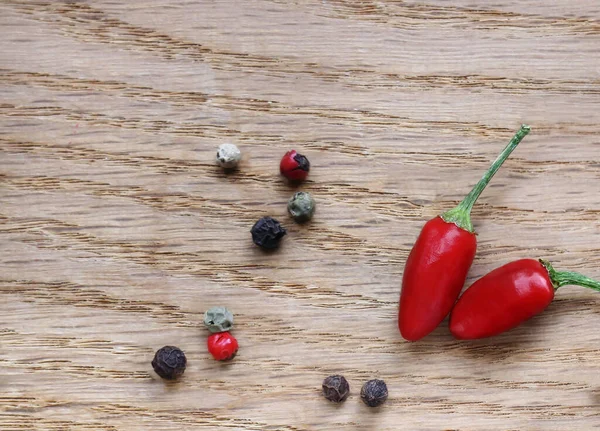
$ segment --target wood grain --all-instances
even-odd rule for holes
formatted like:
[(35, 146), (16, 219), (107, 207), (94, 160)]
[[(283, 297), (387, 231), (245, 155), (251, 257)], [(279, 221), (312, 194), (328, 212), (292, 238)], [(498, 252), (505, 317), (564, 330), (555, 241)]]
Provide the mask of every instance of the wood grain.
[[(520, 257), (547, 257), (557, 268), (579, 271), (600, 279), (599, 217), (600, 213), (600, 9), (594, 0), (547, 2), (541, 0), (485, 2), (304, 0), (74, 2), (4, 0), (0, 2), (0, 246), (2, 309), (0, 315), (0, 429), (5, 430), (400, 430), (600, 430), (600, 300), (596, 293), (567, 286), (543, 315), (496, 339), (467, 343), (454, 341), (444, 324), (420, 343), (403, 342), (395, 326), (403, 264), (423, 222), (460, 201), (523, 121), (533, 129), (482, 196), (473, 214), (480, 247), (468, 283), (501, 264)], [(314, 221), (306, 225), (295, 225), (286, 214), (286, 202), (294, 190), (277, 175), (279, 157), (292, 146), (307, 155), (313, 165), (310, 178), (300, 189), (313, 193), (319, 205)], [(231, 363), (215, 363), (206, 352), (202, 313), (212, 305), (226, 305), (235, 313), (240, 352)], [(155, 349), (173, 343), (186, 351), (190, 365), (181, 381), (166, 384), (151, 372), (150, 362)], [(248, 229), (263, 214), (279, 218), (290, 231), (278, 253), (264, 254), (252, 245)], [(343, 406), (333, 406), (320, 397), (321, 379), (336, 372), (347, 376), (353, 393)], [(386, 405), (374, 412), (360, 403), (360, 385), (374, 377), (386, 379), (391, 396)], [(245, 155), (240, 170), (227, 175), (213, 163), (217, 145), (227, 141), (237, 143)]]

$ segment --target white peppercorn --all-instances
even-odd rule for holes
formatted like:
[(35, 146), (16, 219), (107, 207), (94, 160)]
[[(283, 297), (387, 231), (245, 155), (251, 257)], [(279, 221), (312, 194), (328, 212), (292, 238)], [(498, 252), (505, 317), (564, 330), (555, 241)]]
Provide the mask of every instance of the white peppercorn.
[(217, 153), (216, 159), (218, 164), (222, 167), (227, 169), (231, 169), (237, 166), (241, 159), (241, 152), (237, 146), (230, 143), (226, 143), (219, 146)]

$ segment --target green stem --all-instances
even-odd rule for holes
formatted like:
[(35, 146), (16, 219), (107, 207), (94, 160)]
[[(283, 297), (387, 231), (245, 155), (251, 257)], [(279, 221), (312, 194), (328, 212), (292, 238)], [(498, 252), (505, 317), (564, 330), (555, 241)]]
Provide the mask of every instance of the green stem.
[(477, 184), (473, 188), (467, 196), (454, 208), (440, 215), (447, 223), (454, 223), (459, 227), (472, 233), (474, 231), (470, 216), (471, 211), (474, 204), (480, 195), (501, 166), (521, 141), (530, 131), (530, 126), (523, 124), (508, 144), (492, 164)]
[(550, 279), (555, 289), (567, 285), (576, 285), (589, 288), (600, 291), (600, 282), (585, 276), (576, 272), (562, 271), (560, 272), (555, 270), (552, 265), (548, 261), (540, 259), (540, 263), (547, 269)]

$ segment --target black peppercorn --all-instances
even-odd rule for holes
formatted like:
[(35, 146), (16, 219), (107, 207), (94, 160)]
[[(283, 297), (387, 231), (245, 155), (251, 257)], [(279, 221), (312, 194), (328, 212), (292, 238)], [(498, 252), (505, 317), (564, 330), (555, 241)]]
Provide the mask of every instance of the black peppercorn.
[(277, 220), (267, 216), (260, 219), (255, 223), (251, 230), (253, 242), (257, 245), (265, 249), (272, 249), (277, 248), (281, 239), (287, 232)]
[(350, 389), (347, 380), (343, 376), (339, 375), (333, 375), (324, 379), (322, 386), (323, 392), (324, 397), (330, 401), (337, 403), (345, 401), (349, 394)]
[(370, 407), (375, 407), (379, 406), (385, 402), (388, 396), (388, 392), (387, 387), (384, 381), (378, 379), (374, 379), (366, 382), (363, 386), (361, 390), (361, 398), (366, 405)]
[(184, 352), (178, 348), (173, 346), (164, 346), (156, 352), (151, 364), (155, 372), (161, 377), (165, 379), (175, 379), (184, 373), (187, 362)]

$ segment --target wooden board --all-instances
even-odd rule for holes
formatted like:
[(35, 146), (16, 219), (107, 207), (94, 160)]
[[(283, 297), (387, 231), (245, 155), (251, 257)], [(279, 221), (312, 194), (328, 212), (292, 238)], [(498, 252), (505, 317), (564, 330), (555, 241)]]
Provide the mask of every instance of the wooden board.
[[(591, 430), (600, 428), (600, 295), (577, 287), (562, 288), (546, 313), (494, 340), (455, 342), (444, 324), (420, 343), (405, 343), (396, 329), (397, 304), (404, 261), (423, 222), (459, 202), (523, 121), (533, 129), (484, 193), (473, 214), (480, 247), (467, 284), (503, 263), (522, 257), (547, 258), (559, 269), (575, 270), (600, 279), (599, 217), (600, 213), (600, 8), (595, 0), (548, 2), (542, 0), (485, 2), (305, 0), (61, 2), (5, 0), (0, 3), (0, 259), (1, 263), (0, 364), (0, 429), (5, 430), (404, 430)], [(300, 227), (286, 215), (286, 202), (294, 191), (278, 174), (279, 157), (292, 147), (307, 155), (312, 164), (311, 179), (298, 189), (312, 192), (319, 205), (314, 222)], [(240, 353), (231, 363), (217, 363), (207, 353), (202, 313), (212, 305), (227, 305), (235, 314)], [(152, 374), (150, 364), (154, 351), (167, 343), (183, 348), (190, 364), (182, 380), (169, 385)], [(249, 228), (263, 214), (279, 218), (290, 232), (278, 253), (264, 254), (251, 244)], [(353, 393), (342, 406), (331, 405), (320, 396), (321, 379), (336, 372), (347, 376)], [(360, 403), (360, 385), (373, 377), (384, 378), (391, 394), (387, 404), (374, 412)], [(214, 163), (216, 148), (222, 142), (235, 142), (245, 154), (240, 170), (227, 176)]]

